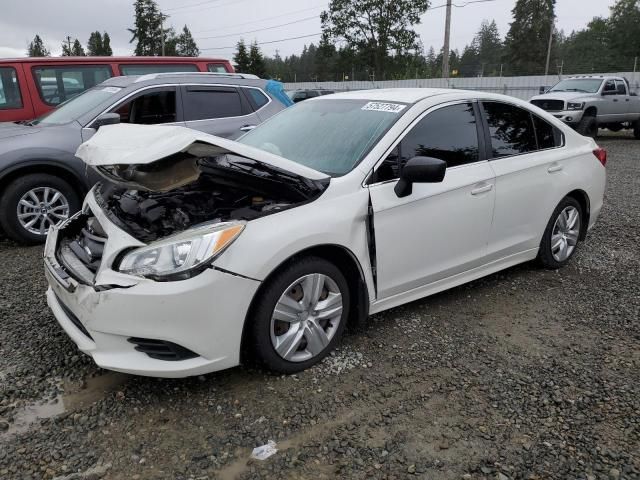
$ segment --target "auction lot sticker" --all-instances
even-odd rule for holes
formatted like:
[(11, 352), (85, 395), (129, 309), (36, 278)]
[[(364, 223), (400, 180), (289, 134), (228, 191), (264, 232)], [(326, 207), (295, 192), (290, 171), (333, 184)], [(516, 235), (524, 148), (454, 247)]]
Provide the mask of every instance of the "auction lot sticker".
[(380, 111), (394, 113), (398, 113), (404, 109), (406, 105), (392, 103), (378, 102), (369, 102), (361, 108), (361, 110)]

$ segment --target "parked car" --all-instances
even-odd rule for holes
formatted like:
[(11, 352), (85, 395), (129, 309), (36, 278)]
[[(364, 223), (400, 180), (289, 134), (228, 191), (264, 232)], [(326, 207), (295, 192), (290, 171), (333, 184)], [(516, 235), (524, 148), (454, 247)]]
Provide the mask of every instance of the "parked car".
[(293, 102), (296, 103), (307, 99), (316, 97), (335, 93), (334, 90), (322, 89), (303, 89), (301, 90), (295, 90), (289, 93), (289, 95)]
[(632, 129), (635, 137), (640, 140), (640, 97), (631, 92), (627, 81), (621, 77), (599, 76), (579, 76), (565, 79), (559, 82), (542, 95), (534, 96), (529, 102), (551, 113), (556, 117), (576, 129), (581, 134), (591, 137), (596, 137), (599, 128), (606, 128), (615, 132), (625, 129)]
[(85, 57), (32, 58), (0, 59), (0, 122), (28, 120), (38, 117), (51, 110), (59, 104), (113, 76), (128, 75), (140, 75), (165, 72), (202, 72), (233, 73), (234, 69), (228, 60), (198, 57)]
[(90, 138), (103, 125), (112, 123), (181, 125), (227, 138), (235, 138), (291, 104), (279, 82), (259, 79), (253, 75), (204, 73), (163, 73), (140, 76), (114, 77), (88, 90), (34, 121), (26, 123), (0, 123), (0, 227), (13, 239), (26, 243), (43, 242), (50, 225), (59, 224), (79, 209), (82, 198), (97, 178), (75, 154), (79, 145)]
[(285, 110), (234, 142), (183, 128), (128, 125), (106, 126), (78, 149), (78, 156), (108, 180), (111, 186), (97, 185), (87, 196), (81, 213), (51, 231), (44, 252), (48, 304), (58, 321), (77, 346), (103, 368), (143, 375), (170, 377), (198, 375), (253, 360), (277, 372), (293, 373), (315, 364), (334, 348), (346, 325), (361, 322), (368, 316), (536, 258), (548, 269), (565, 266), (596, 221), (604, 200), (606, 152), (550, 115), (519, 99), (488, 93), (416, 88), (360, 91), (315, 98)]

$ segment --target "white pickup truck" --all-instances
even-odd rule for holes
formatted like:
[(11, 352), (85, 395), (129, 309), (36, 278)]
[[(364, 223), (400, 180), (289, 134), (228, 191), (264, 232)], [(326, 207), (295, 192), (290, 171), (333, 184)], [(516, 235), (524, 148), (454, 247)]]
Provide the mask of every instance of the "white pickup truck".
[(635, 138), (640, 139), (640, 97), (631, 92), (627, 80), (621, 77), (609, 76), (577, 76), (563, 79), (543, 94), (532, 97), (529, 102), (549, 112), (574, 128), (583, 135), (594, 137), (598, 134), (598, 128), (606, 128), (615, 132), (624, 129), (633, 129)]

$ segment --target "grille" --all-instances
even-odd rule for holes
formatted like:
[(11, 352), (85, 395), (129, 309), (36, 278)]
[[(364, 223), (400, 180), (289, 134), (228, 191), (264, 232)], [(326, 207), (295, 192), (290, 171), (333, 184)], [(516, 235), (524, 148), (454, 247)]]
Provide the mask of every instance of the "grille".
[(132, 337), (127, 340), (135, 346), (135, 350), (145, 353), (150, 357), (158, 360), (175, 361), (190, 359), (198, 356), (197, 354), (184, 347), (168, 341), (135, 337)]
[(547, 111), (561, 111), (565, 108), (563, 100), (555, 100), (537, 99), (535, 100), (531, 100), (531, 103)]
[(72, 277), (85, 284), (93, 284), (97, 270), (100, 266), (107, 236), (96, 218), (92, 216), (88, 214), (82, 214), (64, 227), (60, 232), (60, 239), (57, 249), (58, 259)]
[(59, 305), (65, 314), (74, 325), (87, 337), (92, 340), (93, 340), (92, 336), (89, 333), (84, 326), (71, 310), (62, 302), (58, 296), (56, 296)]

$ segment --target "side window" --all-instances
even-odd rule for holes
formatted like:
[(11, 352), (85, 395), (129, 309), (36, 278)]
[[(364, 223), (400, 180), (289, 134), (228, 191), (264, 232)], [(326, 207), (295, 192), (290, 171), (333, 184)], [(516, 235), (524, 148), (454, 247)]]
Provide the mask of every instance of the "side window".
[(311, 98), (319, 96), (319, 92), (313, 90), (309, 90), (308, 92), (307, 90), (307, 98)]
[(173, 87), (172, 89), (155, 90), (139, 95), (116, 108), (114, 112), (119, 114), (121, 118), (121, 123), (144, 124), (148, 125), (177, 122), (176, 105), (176, 92)]
[(615, 80), (616, 90), (618, 95), (626, 95), (627, 93), (625, 82), (621, 80)]
[(433, 157), (446, 161), (449, 168), (479, 161), (479, 149), (476, 120), (473, 106), (470, 102), (440, 108), (430, 113), (418, 122), (404, 137), (396, 149), (390, 153), (377, 170), (372, 182), (378, 182), (398, 178), (401, 169), (408, 160), (417, 156)]
[(123, 64), (119, 65), (122, 75), (142, 75), (154, 73), (179, 72), (195, 72), (199, 71), (197, 65), (193, 64), (162, 64), (151, 63), (147, 64)]
[(194, 87), (187, 87), (185, 97), (183, 101), (185, 121), (221, 118), (239, 116), (244, 115), (239, 92), (234, 88), (228, 88), (222, 87), (216, 88)]
[(266, 96), (261, 90), (254, 88), (245, 88), (244, 90), (247, 94), (249, 98), (250, 102), (255, 110), (258, 110), (269, 102), (269, 100)]
[(23, 106), (21, 95), (15, 68), (5, 67), (0, 67), (0, 110), (9, 109), (15, 109), (22, 108)]
[(521, 154), (537, 150), (535, 135), (532, 120), (532, 115), (527, 111), (519, 107), (503, 103), (495, 102), (482, 102), (487, 119), (491, 141), (492, 156), (496, 158)]
[(539, 117), (533, 114), (533, 119), (535, 128), (538, 146), (538, 149), (546, 149), (563, 146), (563, 136), (559, 129), (558, 129)]
[(49, 105), (57, 105), (102, 82), (113, 75), (109, 66), (82, 66), (66, 65), (58, 67), (34, 67), (32, 70), (33, 76), (43, 102)]
[(604, 85), (603, 90), (605, 92), (612, 92), (616, 91), (615, 83), (614, 80), (607, 80)]
[(207, 67), (209, 72), (220, 73), (227, 73), (227, 70), (224, 64), (208, 64)]

